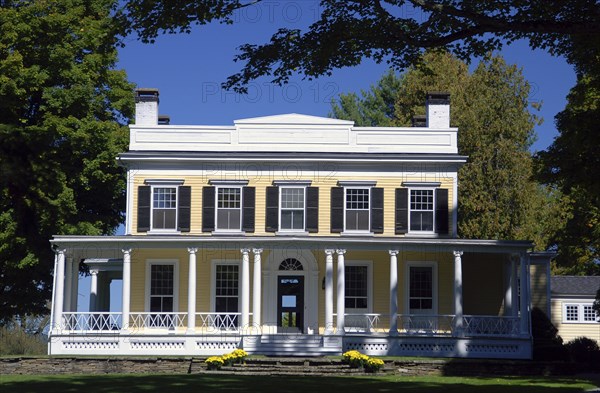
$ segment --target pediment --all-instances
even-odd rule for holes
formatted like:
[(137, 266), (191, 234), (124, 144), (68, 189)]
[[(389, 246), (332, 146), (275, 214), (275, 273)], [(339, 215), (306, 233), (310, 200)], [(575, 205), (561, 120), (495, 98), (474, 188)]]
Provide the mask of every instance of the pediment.
[(291, 113), (287, 114), (283, 114), (234, 120), (234, 125), (258, 125), (262, 124), (267, 125), (320, 125), (351, 126), (355, 125), (353, 121), (335, 119), (331, 118), (307, 115), (295, 113)]

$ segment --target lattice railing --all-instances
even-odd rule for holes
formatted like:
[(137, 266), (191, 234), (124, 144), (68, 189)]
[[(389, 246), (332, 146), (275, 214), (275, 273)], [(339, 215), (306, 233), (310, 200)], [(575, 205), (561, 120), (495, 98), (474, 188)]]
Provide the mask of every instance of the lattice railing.
[(241, 317), (241, 313), (196, 313), (196, 319), (197, 324), (196, 328), (208, 332), (215, 331), (219, 332), (228, 331), (235, 332), (239, 331), (239, 325)]
[(129, 323), (128, 328), (132, 330), (151, 328), (156, 328), (174, 330), (179, 328), (183, 328), (187, 326), (187, 313), (177, 313), (171, 312), (163, 313), (141, 312), (130, 313)]
[(379, 325), (381, 317), (381, 314), (369, 313), (363, 314), (345, 314), (345, 332), (352, 333), (354, 332), (359, 333), (370, 333), (377, 332), (380, 327)]
[(473, 336), (509, 336), (518, 335), (520, 332), (520, 318), (516, 317), (490, 316), (463, 316), (463, 329), (464, 335)]
[(454, 315), (430, 315), (408, 314), (398, 315), (398, 327), (399, 333), (412, 334), (450, 335), (453, 335), (454, 321)]
[(64, 312), (63, 314), (61, 329), (68, 331), (110, 331), (119, 330), (121, 327), (121, 313), (109, 312)]

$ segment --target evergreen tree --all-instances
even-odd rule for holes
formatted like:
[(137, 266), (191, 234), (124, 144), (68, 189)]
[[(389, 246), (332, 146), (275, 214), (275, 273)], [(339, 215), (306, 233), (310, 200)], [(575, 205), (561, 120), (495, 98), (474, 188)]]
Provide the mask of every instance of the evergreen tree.
[(0, 323), (10, 320), (12, 316), (47, 312), (46, 304), (50, 297), (54, 256), (48, 241), (55, 234), (101, 235), (111, 233), (123, 219), (125, 181), (124, 172), (115, 162), (115, 155), (127, 147), (128, 129), (123, 126), (133, 111), (133, 86), (127, 81), (125, 73), (114, 69), (117, 59), (117, 29), (112, 16), (117, 0), (40, 0), (36, 1), (3, 1), (0, 12), (0, 151)]

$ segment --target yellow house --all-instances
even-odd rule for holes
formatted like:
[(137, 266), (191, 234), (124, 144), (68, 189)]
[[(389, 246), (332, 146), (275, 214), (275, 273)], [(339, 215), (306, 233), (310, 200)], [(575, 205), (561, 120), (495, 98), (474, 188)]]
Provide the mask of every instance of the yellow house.
[[(117, 160), (127, 169), (127, 198), (125, 236), (56, 236), (50, 241), (56, 251), (53, 320), (49, 352), (53, 354), (156, 355), (204, 355), (225, 353), (239, 347), (251, 353), (313, 356), (335, 354), (354, 348), (371, 355), (405, 355), (489, 358), (531, 358), (530, 312), (533, 289), (547, 291), (548, 254), (530, 254), (531, 242), (457, 238), (458, 170), (468, 158), (457, 153), (457, 129), (450, 127), (450, 102), (447, 93), (428, 94), (426, 122), (412, 127), (355, 127), (352, 121), (291, 114), (236, 120), (232, 126), (172, 126), (158, 116), (158, 90), (137, 90), (135, 124), (130, 126), (130, 146)], [(92, 274), (91, 311), (77, 312), (77, 273), (80, 260), (87, 264)], [(112, 280), (122, 280), (122, 309), (111, 311), (108, 287)], [(531, 271), (540, 272), (540, 279), (530, 280)]]

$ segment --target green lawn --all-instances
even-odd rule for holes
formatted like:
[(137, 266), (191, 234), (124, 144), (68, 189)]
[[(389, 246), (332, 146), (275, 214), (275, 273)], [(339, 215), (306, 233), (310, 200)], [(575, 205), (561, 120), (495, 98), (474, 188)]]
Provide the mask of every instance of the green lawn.
[(595, 384), (588, 380), (569, 378), (536, 377), (524, 378), (422, 377), (385, 376), (369, 377), (307, 377), (271, 376), (201, 375), (122, 375), (68, 375), (36, 376), (0, 375), (0, 391), (19, 393), (63, 393), (76, 392), (93, 393), (126, 392), (196, 393), (207, 392), (281, 392), (315, 393), (324, 392), (330, 393), (345, 390), (353, 392), (454, 392), (458, 393), (481, 392), (489, 393), (580, 392), (594, 388)]

